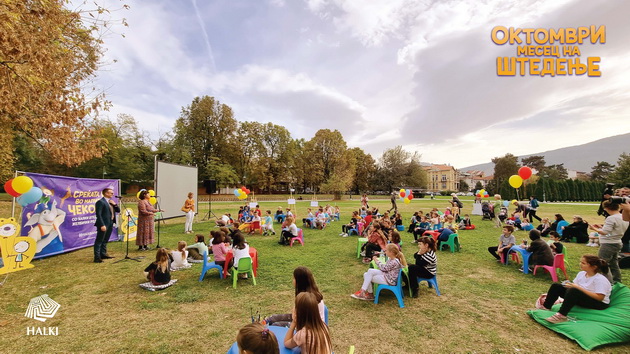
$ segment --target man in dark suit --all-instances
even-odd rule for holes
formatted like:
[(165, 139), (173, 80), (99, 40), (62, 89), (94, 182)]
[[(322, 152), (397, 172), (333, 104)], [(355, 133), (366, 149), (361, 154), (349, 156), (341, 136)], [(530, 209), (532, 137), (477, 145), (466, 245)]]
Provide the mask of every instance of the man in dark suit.
[(96, 202), (95, 207), (96, 220), (95, 225), (97, 228), (97, 235), (94, 246), (94, 263), (103, 263), (102, 259), (108, 259), (115, 258), (107, 255), (107, 243), (111, 235), (116, 212), (120, 212), (119, 206), (113, 201), (111, 199), (114, 193), (111, 188), (106, 188), (102, 191), (103, 197)]

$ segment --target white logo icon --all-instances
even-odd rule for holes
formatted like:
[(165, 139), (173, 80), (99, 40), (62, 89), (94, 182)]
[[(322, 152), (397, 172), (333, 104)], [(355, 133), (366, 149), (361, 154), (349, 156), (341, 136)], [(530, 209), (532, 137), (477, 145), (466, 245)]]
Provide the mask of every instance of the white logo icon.
[(32, 318), (39, 321), (44, 322), (48, 319), (53, 317), (56, 313), (60, 307), (60, 304), (51, 299), (47, 294), (45, 294), (31, 299), (24, 317)]

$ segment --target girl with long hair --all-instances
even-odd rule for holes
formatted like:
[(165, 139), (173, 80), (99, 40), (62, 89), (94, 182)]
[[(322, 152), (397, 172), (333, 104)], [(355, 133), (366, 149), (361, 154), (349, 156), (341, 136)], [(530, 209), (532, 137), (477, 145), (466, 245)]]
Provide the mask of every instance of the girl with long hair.
[(187, 243), (184, 241), (178, 241), (177, 251), (172, 251), (171, 254), (173, 261), (171, 265), (171, 269), (177, 269), (181, 268), (190, 267), (190, 265), (187, 260), (188, 255), (189, 253), (186, 248), (187, 248)]
[(284, 342), (285, 347), (291, 349), (299, 346), (302, 353), (315, 354), (327, 354), (332, 353), (332, 346), (328, 328), (321, 318), (319, 314), (317, 297), (313, 293), (307, 292), (300, 292), (295, 299), (295, 305), (292, 316), (293, 320), (285, 337)]
[(241, 328), (238, 333), (236, 341), (238, 345), (240, 354), (279, 354), (279, 345), (274, 333), (260, 323), (251, 323)]
[[(293, 274), (293, 283), (295, 290), (295, 296), (302, 292), (309, 292), (315, 295), (318, 302), (318, 307), (321, 319), (325, 322), (325, 306), (322, 293), (319, 291), (313, 275), (309, 268), (301, 266), (294, 269)], [(292, 314), (277, 314), (267, 317), (265, 322), (270, 325), (289, 327), (292, 320)]]
[(395, 285), (397, 282), (400, 268), (407, 267), (407, 263), (403, 254), (396, 245), (391, 243), (386, 246), (386, 253), (388, 260), (384, 265), (377, 256), (372, 256), (378, 268), (379, 269), (368, 269), (368, 271), (364, 273), (364, 281), (360, 290), (351, 295), (351, 297), (362, 300), (373, 300), (372, 288), (371, 284), (374, 283), (378, 284)]
[(169, 283), (171, 279), (170, 272), (170, 260), (168, 251), (164, 248), (158, 248), (156, 255), (156, 261), (152, 263), (144, 270), (146, 278), (154, 285), (160, 285)]
[(422, 236), (418, 241), (418, 251), (414, 255), (417, 264), (410, 264), (408, 276), (411, 290), (412, 290), (412, 297), (418, 297), (418, 290), (419, 288), (417, 278), (429, 279), (435, 276), (437, 272), (437, 258), (435, 254), (436, 250), (436, 243), (432, 237)]

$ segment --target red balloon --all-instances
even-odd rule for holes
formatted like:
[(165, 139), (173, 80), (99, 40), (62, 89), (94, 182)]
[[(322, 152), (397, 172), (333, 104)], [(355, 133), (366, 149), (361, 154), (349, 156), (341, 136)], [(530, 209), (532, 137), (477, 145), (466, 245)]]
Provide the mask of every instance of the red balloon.
[(532, 174), (532, 170), (528, 167), (526, 166), (522, 166), (518, 171), (518, 175), (524, 180), (528, 179), (530, 178)]
[(16, 192), (12, 187), (12, 183), (13, 179), (10, 180), (8, 180), (4, 185), (4, 191), (13, 197), (18, 197), (22, 194)]
[(407, 198), (410, 200), (414, 199), (413, 198), (413, 193), (411, 193)]
[(405, 196), (405, 192), (400, 192), (399, 194), (401, 198), (404, 198)]
[(478, 197), (481, 197), (481, 194), (479, 193), (475, 195)]

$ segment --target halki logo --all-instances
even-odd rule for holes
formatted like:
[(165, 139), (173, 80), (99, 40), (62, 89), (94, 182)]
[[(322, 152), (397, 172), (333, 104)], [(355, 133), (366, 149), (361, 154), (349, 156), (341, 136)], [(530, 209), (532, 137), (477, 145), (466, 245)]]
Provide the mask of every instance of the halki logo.
[[(60, 304), (51, 299), (46, 293), (30, 300), (25, 316), (39, 321), (44, 322), (48, 319), (53, 318), (60, 307)], [(48, 335), (57, 336), (58, 334), (58, 327), (32, 327), (27, 327), (26, 332), (27, 335), (41, 335), (50, 336)]]

